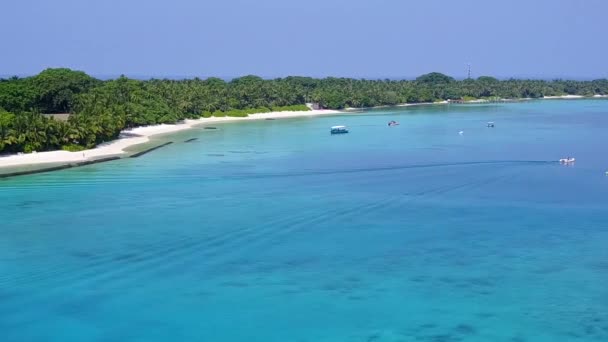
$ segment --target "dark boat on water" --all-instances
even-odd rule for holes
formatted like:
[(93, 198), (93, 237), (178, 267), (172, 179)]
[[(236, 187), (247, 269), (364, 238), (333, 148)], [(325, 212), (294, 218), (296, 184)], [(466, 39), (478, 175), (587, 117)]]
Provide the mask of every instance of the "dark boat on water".
[(346, 126), (332, 126), (330, 132), (332, 134), (342, 134), (349, 133), (349, 131)]

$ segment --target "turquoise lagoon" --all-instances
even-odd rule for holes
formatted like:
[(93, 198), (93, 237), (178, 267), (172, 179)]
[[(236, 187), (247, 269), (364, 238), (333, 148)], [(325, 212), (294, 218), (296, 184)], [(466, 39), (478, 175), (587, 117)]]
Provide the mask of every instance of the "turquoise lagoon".
[[(608, 100), (557, 100), (504, 104), (435, 106), (381, 109), (345, 115), (216, 125), (218, 130), (197, 129), (162, 138), (174, 143), (144, 156), (55, 172), (0, 180), (0, 332), (2, 341), (370, 341), (502, 341), (507, 342), (608, 341)], [(349, 125), (351, 134), (330, 136), (330, 125)], [(576, 165), (564, 166), (555, 161), (566, 156), (577, 157)], [(399, 127), (387, 127), (389, 119), (401, 122)], [(486, 121), (496, 121), (496, 128), (486, 128)]]

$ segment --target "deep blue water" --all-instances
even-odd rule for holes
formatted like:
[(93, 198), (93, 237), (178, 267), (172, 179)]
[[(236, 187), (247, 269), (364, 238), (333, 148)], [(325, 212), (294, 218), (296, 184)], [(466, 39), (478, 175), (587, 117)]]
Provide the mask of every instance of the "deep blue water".
[[(378, 110), (343, 116), (222, 124), (217, 131), (199, 129), (167, 137), (173, 144), (141, 157), (50, 173), (0, 180), (0, 332), (2, 341), (365, 341), (426, 341), (441, 342), (472, 341), (539, 342), (608, 340), (608, 176), (608, 100), (548, 101), (493, 105), (457, 105)], [(330, 136), (329, 127), (340, 123), (350, 126), (351, 134)], [(576, 165), (562, 166), (554, 161), (565, 156), (577, 157)], [(394, 118), (402, 125), (390, 128), (385, 124)], [(496, 128), (486, 128), (486, 121), (496, 121)]]

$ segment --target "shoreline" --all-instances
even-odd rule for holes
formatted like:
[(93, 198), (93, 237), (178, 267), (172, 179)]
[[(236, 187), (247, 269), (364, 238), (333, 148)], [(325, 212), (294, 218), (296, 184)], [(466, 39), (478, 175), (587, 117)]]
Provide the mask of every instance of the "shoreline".
[(561, 95), (557, 96), (543, 96), (542, 100), (543, 99), (581, 99), (586, 98), (585, 96), (581, 95)]
[(125, 149), (149, 142), (153, 136), (178, 132), (209, 124), (242, 121), (273, 119), (279, 119), (338, 114), (344, 112), (335, 110), (311, 110), (309, 111), (292, 111), (251, 114), (246, 117), (215, 117), (186, 120), (182, 123), (172, 124), (164, 124), (138, 127), (122, 131), (118, 139), (103, 143), (94, 148), (77, 152), (71, 152), (62, 150), (0, 156), (0, 175), (10, 173), (17, 168), (31, 168), (26, 172), (42, 172), (62, 166), (70, 165), (77, 166), (81, 164), (88, 164), (110, 158), (117, 159), (128, 157), (130, 153)]
[[(0, 156), (0, 178), (16, 175), (37, 173), (113, 160), (129, 157), (137, 152), (126, 150), (132, 147), (150, 142), (152, 137), (179, 132), (210, 124), (243, 121), (271, 119), (280, 119), (304, 117), (312, 117), (326, 115), (344, 114), (373, 109), (397, 107), (427, 106), (452, 104), (448, 101), (441, 101), (437, 102), (406, 103), (389, 106), (364, 107), (360, 108), (348, 108), (341, 110), (330, 110), (326, 109), (320, 110), (275, 112), (251, 114), (246, 117), (215, 117), (195, 119), (188, 119), (181, 123), (173, 124), (164, 124), (138, 127), (122, 131), (116, 140), (103, 143), (94, 148), (77, 152), (72, 152), (61, 150), (22, 154), (15, 154)], [(564, 95), (560, 96), (545, 96), (537, 100), (570, 100), (607, 98), (608, 95), (597, 95), (590, 97), (586, 97), (579, 95)], [(459, 102), (463, 104), (480, 104), (490, 102), (482, 99)], [(513, 102), (535, 100), (530, 98), (522, 99), (500, 99), (501, 102)]]
[(369, 107), (351, 107), (340, 110), (342, 112), (354, 112), (364, 110), (388, 108), (401, 107), (429, 106), (436, 105), (463, 104), (475, 104), (500, 103), (508, 103), (530, 101), (548, 99), (592, 99), (608, 97), (608, 95), (595, 95), (592, 97), (578, 97), (578, 95), (572, 95), (575, 97), (570, 97), (567, 94), (566, 97), (554, 97), (532, 98), (501, 98), (496, 100), (480, 99), (456, 101), (452, 101), (446, 100), (434, 102), (405, 103), (401, 103), (393, 105), (385, 105)]
[(387, 108), (402, 107), (421, 106), (436, 105), (449, 104), (449, 102), (447, 101), (441, 101), (437, 102), (431, 102), (409, 103), (401, 103), (393, 105), (385, 105), (369, 107), (351, 107), (340, 110), (343, 112), (353, 112), (365, 110), (376, 109)]

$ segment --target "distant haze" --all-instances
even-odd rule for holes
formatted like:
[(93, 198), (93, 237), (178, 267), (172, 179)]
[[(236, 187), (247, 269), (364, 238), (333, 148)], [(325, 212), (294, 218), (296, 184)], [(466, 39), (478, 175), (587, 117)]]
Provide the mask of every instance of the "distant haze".
[(101, 78), (114, 77), (121, 74), (141, 78), (159, 77), (181, 78), (218, 76), (224, 78), (253, 74), (268, 78), (296, 75), (319, 77), (338, 76), (361, 78), (412, 78), (435, 70), (459, 78), (466, 77), (468, 62), (473, 76), (490, 75), (503, 78), (513, 77), (550, 79), (555, 78), (587, 79), (608, 77), (608, 47), (604, 24), (608, 0), (521, 0), (499, 1), (465, 0), (458, 1), (354, 0), (223, 0), (219, 1), (193, 0), (130, 0), (83, 1), (79, 0), (21, 0), (0, 2), (0, 31), (4, 32), (0, 60), (0, 75), (31, 75), (49, 67), (67, 67), (80, 70)]

